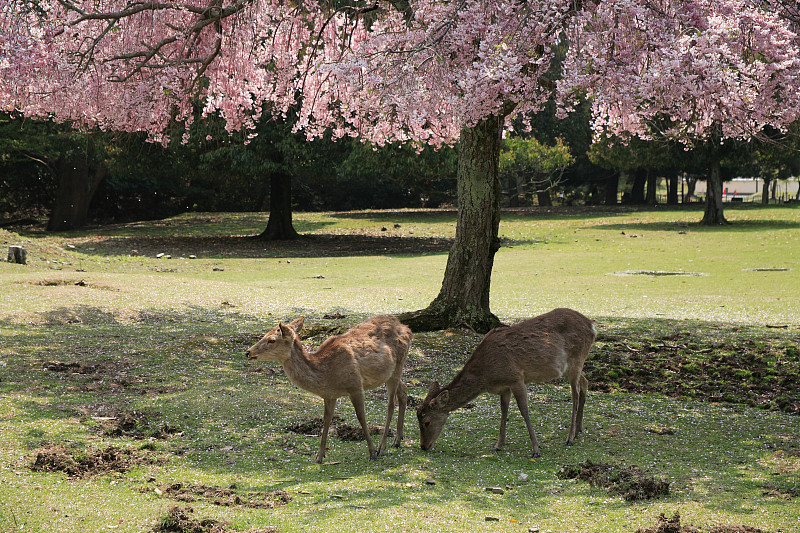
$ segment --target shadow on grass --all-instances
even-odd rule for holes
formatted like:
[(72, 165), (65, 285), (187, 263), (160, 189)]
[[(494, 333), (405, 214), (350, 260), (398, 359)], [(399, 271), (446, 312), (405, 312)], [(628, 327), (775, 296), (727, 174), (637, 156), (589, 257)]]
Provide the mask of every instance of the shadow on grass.
[[(0, 370), (0, 388), (21, 415), (5, 421), (8, 431), (19, 433), (12, 438), (28, 448), (46, 439), (87, 440), (95, 434), (86, 418), (103, 408), (151, 409), (184, 432), (157, 445), (222, 483), (241, 475), (257, 490), (291, 489), (316, 505), (297, 506), (294, 512), (337, 520), (341, 513), (373, 512), (422, 500), (432, 507), (454, 505), (482, 509), (493, 518), (521, 520), (520, 497), (527, 506), (543, 506), (556, 494), (605, 493), (556, 481), (555, 473), (563, 464), (606, 459), (640, 465), (675, 478), (678, 486), (689, 487), (701, 477), (711, 483), (741, 485), (737, 477), (746, 466), (752, 479), (770, 479), (771, 465), (761, 463), (767, 445), (800, 450), (800, 443), (789, 429), (776, 429), (773, 436), (749, 427), (749, 415), (736, 406), (728, 409), (650, 395), (657, 389), (643, 389), (645, 394), (600, 394), (594, 389), (587, 404), (587, 431), (571, 449), (562, 445), (568, 414), (568, 387), (541, 386), (542, 400), (533, 403), (533, 419), (547, 455), (533, 463), (528, 460), (529, 446), (517, 412), (512, 411), (508, 450), (498, 453), (489, 452), (498, 422), (496, 397), (480, 397), (475, 408), (453, 414), (443, 440), (428, 454), (417, 449), (414, 410), (407, 411), (407, 442), (375, 463), (367, 460), (365, 444), (332, 441), (328, 460), (337, 464), (321, 466), (310, 463), (319, 440), (284, 432), (285, 422), (322, 414), (322, 401), (290, 384), (282, 372), (255, 372), (244, 360), (243, 350), (263, 333), (264, 323), (255, 317), (226, 310), (196, 308), (144, 311), (137, 319), (125, 321), (93, 308), (65, 308), (52, 311), (41, 326), (24, 327), (8, 318), (0, 324), (11, 333), (3, 338), (8, 351)], [(690, 363), (686, 370), (710, 380), (716, 355), (744, 349), (784, 368), (798, 355), (781, 342), (782, 355), (766, 344), (766, 331), (752, 333), (698, 322), (626, 320), (605, 324), (590, 360), (597, 359), (590, 378), (595, 383), (612, 380), (611, 371), (640, 387), (633, 377), (653, 386)], [(412, 394), (418, 395), (431, 380), (447, 381), (480, 336), (452, 332), (417, 335), (407, 380), (413, 377)], [(47, 371), (42, 363), (53, 360), (68, 362), (113, 362), (85, 374)], [(709, 508), (722, 507), (741, 514), (742, 491), (719, 491)], [(385, 401), (370, 393), (368, 411), (371, 423), (381, 422)], [(50, 431), (54, 421), (73, 417), (84, 412), (81, 425)], [(742, 379), (739, 364), (713, 378)], [(336, 413), (353, 420), (352, 406), (341, 400)], [(356, 314), (328, 322), (351, 325), (362, 318)], [(504, 496), (485, 491), (486, 486), (509, 485)], [(80, 324), (51, 319), (53, 315), (83, 317)], [(529, 485), (516, 483), (518, 472), (529, 472), (533, 480)], [(663, 363), (664, 373), (647, 376), (655, 362)], [(657, 421), (675, 433), (650, 431)], [(666, 500), (677, 505), (687, 497), (678, 493)], [(124, 372), (125, 383), (113, 383)], [(621, 501), (603, 505), (625, 507)], [(167, 478), (158, 482), (186, 482)], [(314, 318), (310, 325), (326, 320)]]
[(159, 254), (167, 254), (173, 257), (224, 258), (338, 257), (361, 256), (398, 256), (440, 254), (447, 253), (452, 245), (452, 239), (432, 237), (315, 234), (302, 236), (298, 239), (287, 241), (266, 241), (253, 237), (230, 236), (222, 237), (101, 237), (76, 244), (76, 250), (87, 255), (104, 256), (138, 256), (155, 257)]

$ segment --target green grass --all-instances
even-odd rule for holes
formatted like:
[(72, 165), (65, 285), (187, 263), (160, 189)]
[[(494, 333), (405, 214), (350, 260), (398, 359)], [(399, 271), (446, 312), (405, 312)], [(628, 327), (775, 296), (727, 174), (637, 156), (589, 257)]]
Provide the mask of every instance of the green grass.
[[(406, 443), (378, 461), (368, 462), (365, 443), (331, 440), (327, 466), (312, 463), (319, 439), (285, 432), (286, 425), (322, 414), (321, 400), (291, 385), (283, 373), (263, 372), (267, 365), (247, 365), (242, 352), (276, 321), (307, 313), (307, 324), (350, 325), (373, 313), (412, 310), (426, 305), (438, 291), (455, 220), (453, 211), (296, 214), (297, 228), (320, 240), (290, 244), (259, 243), (243, 237), (263, 230), (264, 216), (253, 214), (204, 214), (55, 235), (32, 230), (14, 234), (0, 229), (0, 242), (28, 247), (29, 266), (0, 263), (0, 531), (147, 531), (175, 505), (192, 506), (195, 517), (227, 521), (229, 531), (276, 527), (283, 531), (474, 531), (631, 532), (654, 523), (659, 513), (681, 512), (682, 522), (704, 527), (727, 523), (787, 532), (800, 528), (800, 420), (796, 415), (800, 318), (800, 209), (742, 207), (725, 211), (732, 226), (702, 229), (698, 210), (584, 210), (505, 214), (500, 228), (506, 244), (497, 255), (492, 287), (492, 309), (508, 322), (566, 305), (596, 319), (601, 332), (586, 370), (591, 382), (584, 432), (569, 449), (563, 445), (568, 427), (569, 388), (562, 383), (531, 386), (531, 410), (544, 455), (532, 462), (522, 418), (512, 410), (506, 449), (491, 453), (498, 427), (497, 397), (479, 397), (472, 408), (455, 412), (433, 450), (420, 451), (414, 411), (408, 413)], [(460, 331), (416, 334), (405, 376), (413, 397), (421, 398), (431, 380), (448, 381), (466, 360), (480, 337)], [(62, 473), (31, 471), (36, 450), (53, 443), (79, 452), (119, 445), (167, 462), (134, 466), (128, 472), (69, 479)], [(555, 476), (560, 467), (590, 461), (639, 466), (671, 483), (670, 497), (629, 503), (597, 487)], [(286, 491), (293, 501), (274, 510), (215, 505), (210, 501), (178, 502), (154, 490), (175, 483), (237, 488), (237, 493)], [(103, 418), (121, 412), (144, 413), (155, 425), (166, 423), (182, 432), (167, 439), (112, 438), (102, 433)], [(369, 422), (381, 425), (386, 405), (378, 393), (367, 396)], [(91, 365), (82, 373), (44, 370), (53, 361)], [(336, 413), (355, 425), (352, 407), (343, 398)], [(633, 270), (703, 275), (620, 275)], [(402, 237), (408, 247), (384, 246), (391, 237)], [(326, 320), (324, 313), (346, 314), (344, 319)], [(502, 486), (502, 496), (484, 490)]]

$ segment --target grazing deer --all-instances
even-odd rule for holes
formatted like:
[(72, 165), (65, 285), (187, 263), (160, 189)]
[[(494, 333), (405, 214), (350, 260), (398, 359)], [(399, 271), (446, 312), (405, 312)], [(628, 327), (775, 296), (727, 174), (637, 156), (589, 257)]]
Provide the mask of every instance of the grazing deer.
[[(350, 397), (368, 444), (370, 459), (374, 460), (385, 451), (388, 432), (396, 401), (399, 405), (397, 432), (393, 445), (398, 448), (403, 438), (403, 425), (407, 399), (407, 388), (401, 379), (412, 337), (412, 331), (391, 315), (380, 315), (355, 326), (342, 334), (328, 338), (315, 353), (308, 353), (297, 335), (305, 320), (302, 316), (287, 325), (281, 323), (272, 329), (257, 343), (246, 352), (248, 360), (276, 361), (282, 364), (286, 374), (292, 383), (323, 398), (324, 402), (323, 428), (319, 450), (315, 459), (320, 464), (325, 456), (327, 438), (337, 399), (344, 396)], [(387, 388), (388, 411), (382, 439), (377, 450), (371, 440), (365, 413), (364, 390), (376, 388), (385, 383)]]
[(485, 392), (499, 394), (501, 401), (500, 435), (493, 449), (498, 450), (504, 445), (509, 402), (512, 394), (526, 423), (533, 449), (533, 458), (540, 455), (539, 447), (529, 416), (527, 383), (544, 382), (563, 376), (570, 382), (572, 393), (572, 414), (567, 445), (571, 445), (576, 434), (582, 430), (582, 418), (588, 383), (581, 370), (597, 335), (592, 321), (574, 310), (560, 308), (508, 327), (499, 327), (487, 333), (463, 368), (448, 385), (442, 387), (436, 382), (432, 383), (427, 396), (417, 410), (421, 434), (420, 444), (423, 450), (429, 449), (439, 436), (450, 413)]

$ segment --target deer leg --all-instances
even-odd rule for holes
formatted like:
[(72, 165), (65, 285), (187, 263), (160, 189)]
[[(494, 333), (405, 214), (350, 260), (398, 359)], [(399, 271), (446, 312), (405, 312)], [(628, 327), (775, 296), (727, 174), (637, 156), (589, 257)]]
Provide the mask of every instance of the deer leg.
[(329, 429), (334, 413), (337, 400), (336, 398), (329, 399), (327, 397), (324, 401), (324, 405), (323, 426), (319, 450), (315, 460), (318, 463), (322, 463), (326, 452), (326, 446)]
[(398, 414), (397, 431), (395, 439), (392, 446), (395, 447), (400, 447), (402, 441), (404, 437), (403, 433), (404, 419), (408, 396), (406, 384), (401, 380), (398, 385), (397, 391), (398, 409)]
[(584, 407), (587, 393), (588, 389), (588, 381), (582, 372), (580, 380), (580, 387), (578, 409), (576, 424), (576, 434), (581, 432), (583, 428), (582, 424), (583, 420)]
[(511, 387), (511, 391), (514, 395), (519, 409), (522, 415), (527, 427), (532, 446), (532, 457), (538, 457), (541, 455), (536, 437), (530, 419), (528, 407), (528, 392), (524, 382), (521, 381)]
[[(580, 401), (582, 385), (582, 379), (585, 380), (585, 379), (580, 372), (576, 376), (570, 377), (570, 381), (572, 397), (572, 408), (571, 421), (566, 445), (571, 446), (577, 432), (579, 413), (582, 418), (582, 405)], [(585, 393), (583, 393), (584, 399), (585, 401)]]
[(388, 434), (394, 410), (398, 386), (398, 382), (392, 382), (391, 380), (386, 382), (387, 392), (387, 416), (381, 440), (377, 452), (379, 456), (385, 452)]
[(507, 389), (500, 394), (501, 419), (499, 437), (492, 450), (498, 451), (501, 450), (505, 442), (507, 424), (508, 412), (511, 394), (511, 389)]
[(350, 398), (356, 412), (357, 417), (364, 433), (368, 447), (370, 460), (374, 460), (378, 458), (378, 453), (372, 441), (366, 419), (364, 397), (363, 390), (350, 395)]

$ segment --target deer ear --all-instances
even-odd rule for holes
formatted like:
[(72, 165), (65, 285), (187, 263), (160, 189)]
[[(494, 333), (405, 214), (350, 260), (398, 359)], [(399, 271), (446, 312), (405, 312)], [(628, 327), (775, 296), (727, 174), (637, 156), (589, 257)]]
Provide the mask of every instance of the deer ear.
[(305, 317), (304, 316), (300, 316), (289, 324), (288, 326), (293, 330), (298, 333), (302, 328), (304, 324)]
[(289, 326), (282, 324), (284, 323), (279, 323), (279, 326), (282, 336), (286, 338), (290, 339), (294, 338), (294, 330)]
[(440, 385), (437, 380), (430, 384), (428, 393), (424, 401), (427, 402), (434, 398), (440, 391), (441, 389)]
[(448, 403), (449, 399), (449, 391), (445, 390), (436, 396), (431, 402), (431, 407), (435, 409), (441, 409), (445, 407)]

